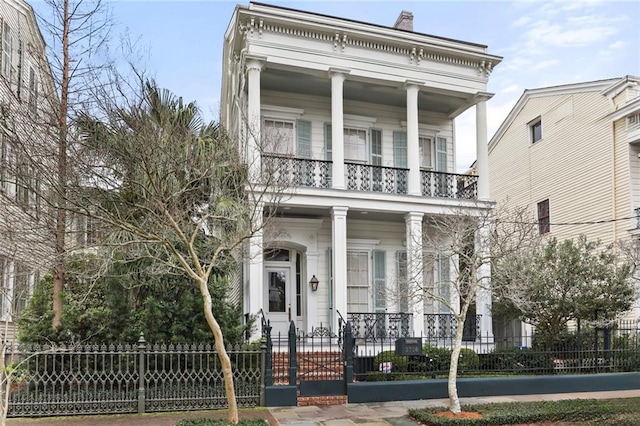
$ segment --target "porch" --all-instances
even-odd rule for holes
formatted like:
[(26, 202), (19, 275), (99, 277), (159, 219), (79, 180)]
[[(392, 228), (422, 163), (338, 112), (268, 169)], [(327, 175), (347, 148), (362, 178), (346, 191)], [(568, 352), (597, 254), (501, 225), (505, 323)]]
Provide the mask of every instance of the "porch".
[[(270, 181), (280, 187), (303, 187), (327, 189), (332, 187), (332, 161), (302, 158), (283, 155), (262, 155), (262, 161), (263, 173), (268, 173)], [(408, 188), (409, 169), (349, 162), (344, 162), (345, 170), (345, 190), (364, 192), (370, 192), (407, 195)], [(428, 197), (476, 200), (478, 176), (425, 170), (420, 170), (420, 177), (421, 195)]]

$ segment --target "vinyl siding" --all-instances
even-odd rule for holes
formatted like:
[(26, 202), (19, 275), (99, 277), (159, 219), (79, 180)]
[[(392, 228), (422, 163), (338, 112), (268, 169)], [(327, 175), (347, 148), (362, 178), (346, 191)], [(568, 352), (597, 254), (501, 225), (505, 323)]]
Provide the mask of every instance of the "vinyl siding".
[[(599, 239), (605, 244), (613, 241), (613, 224), (561, 226), (553, 223), (570, 222), (580, 222), (611, 219), (614, 213), (613, 204), (613, 177), (611, 171), (613, 165), (612, 134), (609, 122), (604, 116), (609, 112), (610, 102), (598, 92), (594, 92), (534, 97), (528, 100), (490, 154), (490, 185), (492, 198), (499, 202), (507, 201), (514, 206), (529, 206), (532, 218), (536, 219), (535, 203), (550, 198), (551, 235), (561, 240), (585, 233), (589, 239)], [(542, 139), (534, 144), (530, 143), (528, 124), (538, 116), (542, 118)], [(619, 190), (625, 191), (623, 184)]]

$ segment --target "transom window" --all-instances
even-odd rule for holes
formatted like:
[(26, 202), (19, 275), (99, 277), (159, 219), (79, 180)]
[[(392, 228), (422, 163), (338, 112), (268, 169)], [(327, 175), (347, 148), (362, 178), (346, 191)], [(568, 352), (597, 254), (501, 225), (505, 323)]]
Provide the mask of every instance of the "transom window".
[(295, 154), (294, 145), (294, 123), (290, 121), (270, 119), (265, 119), (263, 136), (264, 150), (267, 153), (289, 155)]
[(346, 160), (361, 162), (368, 162), (367, 135), (366, 130), (350, 128), (344, 128), (344, 156)]

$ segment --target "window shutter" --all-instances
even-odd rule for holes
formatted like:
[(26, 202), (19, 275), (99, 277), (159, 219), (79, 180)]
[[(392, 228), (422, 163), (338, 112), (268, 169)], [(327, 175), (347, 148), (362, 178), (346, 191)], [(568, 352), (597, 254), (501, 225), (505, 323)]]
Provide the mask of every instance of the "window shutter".
[(379, 250), (373, 250), (372, 254), (373, 260), (373, 296), (374, 312), (384, 312), (386, 309), (386, 252)]
[(371, 164), (377, 166), (382, 166), (382, 131), (377, 129), (370, 129), (371, 149)]
[(328, 162), (332, 160), (332, 125), (329, 123), (325, 123), (325, 127), (324, 125), (325, 130), (324, 134), (325, 146), (325, 158)]
[(398, 296), (399, 294), (398, 304), (399, 312), (409, 312), (409, 289), (407, 271), (407, 254), (406, 250), (401, 250), (395, 252), (396, 258), (396, 278), (398, 285)]
[(311, 122), (304, 120), (297, 120), (296, 123), (297, 153), (297, 157), (300, 158), (311, 159)]
[(407, 168), (407, 137), (406, 132), (394, 131), (393, 134), (394, 163), (394, 166), (398, 168)]
[(443, 137), (436, 137), (436, 171), (443, 172), (447, 172), (447, 139)]
[[(438, 257), (438, 294), (441, 298), (445, 300), (450, 304), (451, 302), (451, 293), (450, 270), (450, 256), (440, 255)], [(440, 301), (439, 306), (440, 313), (452, 313), (448, 305)]]
[[(326, 259), (327, 271), (328, 283), (327, 281), (328, 289), (328, 295), (329, 317), (329, 323), (331, 327), (333, 327), (334, 319), (337, 315), (334, 311), (334, 294), (332, 260), (332, 248), (330, 247), (326, 249)], [(347, 314), (340, 312), (343, 316)]]

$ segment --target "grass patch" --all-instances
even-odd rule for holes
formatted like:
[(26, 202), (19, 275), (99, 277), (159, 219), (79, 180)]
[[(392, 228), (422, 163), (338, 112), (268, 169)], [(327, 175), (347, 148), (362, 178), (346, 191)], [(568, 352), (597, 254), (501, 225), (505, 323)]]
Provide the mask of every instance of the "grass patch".
[(583, 424), (613, 425), (618, 426), (640, 424), (640, 398), (623, 398), (621, 399), (544, 401), (503, 403), (463, 406), (461, 410), (480, 412), (483, 418), (478, 419), (450, 419), (434, 415), (443, 408), (415, 409), (408, 411), (411, 416), (425, 425), (481, 426), (557, 421), (570, 423)]
[[(199, 419), (185, 419), (178, 422), (175, 426), (226, 426), (230, 423), (225, 419), (197, 418)], [(268, 422), (263, 419), (244, 419), (239, 421), (238, 426), (268, 426)]]

